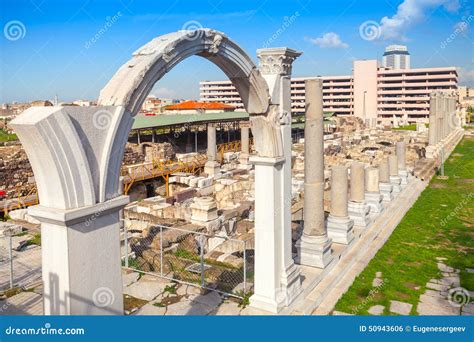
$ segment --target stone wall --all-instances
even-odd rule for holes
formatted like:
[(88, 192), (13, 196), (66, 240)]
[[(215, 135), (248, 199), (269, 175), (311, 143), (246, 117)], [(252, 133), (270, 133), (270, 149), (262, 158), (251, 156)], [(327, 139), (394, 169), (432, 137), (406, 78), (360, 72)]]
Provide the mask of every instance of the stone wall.
[[(0, 146), (0, 189), (6, 189), (8, 198), (27, 195), (35, 186), (33, 174), (27, 155), (19, 142), (11, 142), (6, 146)], [(127, 143), (125, 150), (123, 162), (124, 165), (143, 163), (146, 157), (142, 152), (139, 145)], [(151, 151), (160, 158), (167, 158), (171, 155), (174, 155), (174, 151), (170, 143), (151, 144), (153, 146)]]

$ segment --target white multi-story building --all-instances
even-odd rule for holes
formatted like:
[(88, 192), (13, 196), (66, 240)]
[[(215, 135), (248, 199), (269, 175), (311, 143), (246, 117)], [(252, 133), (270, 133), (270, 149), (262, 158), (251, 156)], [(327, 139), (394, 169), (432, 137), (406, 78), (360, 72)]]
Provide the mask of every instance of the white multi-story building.
[(383, 55), (382, 65), (386, 68), (397, 69), (410, 69), (410, 55), (406, 46), (402, 45), (391, 45), (387, 46)]
[[(363, 61), (354, 61), (352, 75), (340, 76), (323, 76), (323, 107), (325, 111), (332, 112), (336, 115), (354, 115), (363, 119), (376, 119), (380, 121), (391, 121), (394, 116), (401, 118), (413, 123), (420, 119), (427, 121), (429, 113), (429, 95), (433, 90), (457, 91), (457, 72), (455, 67), (408, 69), (395, 69), (380, 67), (376, 60), (365, 60)], [(200, 85), (200, 101), (221, 102), (233, 105), (239, 110), (244, 110), (238, 93), (230, 81), (202, 81)], [(305, 111), (305, 93), (304, 84), (305, 80), (318, 77), (299, 77), (291, 79), (292, 115), (303, 115)]]

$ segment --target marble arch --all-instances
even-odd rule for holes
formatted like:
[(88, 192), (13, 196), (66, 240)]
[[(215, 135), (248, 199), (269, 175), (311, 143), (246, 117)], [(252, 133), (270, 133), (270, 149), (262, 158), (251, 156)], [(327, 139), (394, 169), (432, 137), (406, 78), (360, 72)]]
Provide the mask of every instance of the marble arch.
[(128, 202), (128, 197), (120, 195), (119, 177), (124, 148), (135, 116), (155, 83), (180, 62), (190, 56), (196, 55), (207, 59), (222, 69), (236, 87), (251, 118), (251, 124), (258, 156), (254, 162), (256, 166), (256, 180), (260, 179), (264, 186), (273, 188), (270, 202), (266, 197), (256, 198), (256, 206), (269, 208), (256, 213), (256, 225), (265, 225), (257, 239), (262, 241), (261, 246), (268, 245), (268, 239), (272, 240), (272, 253), (261, 253), (261, 266), (256, 265), (257, 273), (260, 268), (263, 275), (257, 275), (255, 301), (257, 306), (276, 311), (289, 302), (285, 288), (300, 281), (295, 276), (291, 255), (289, 218), (290, 212), (283, 193), (291, 189), (291, 174), (287, 172), (291, 164), (290, 137), (290, 84), (291, 64), (301, 53), (285, 48), (259, 50), (260, 68), (256, 67), (248, 55), (223, 33), (209, 29), (180, 31), (159, 36), (134, 52), (132, 58), (121, 67), (101, 91), (97, 107), (32, 107), (11, 122), (27, 153), (33, 169), (38, 188), (40, 205), (29, 208), (29, 213), (42, 222), (43, 274), (46, 314), (121, 314), (123, 305), (120, 263), (118, 213)]

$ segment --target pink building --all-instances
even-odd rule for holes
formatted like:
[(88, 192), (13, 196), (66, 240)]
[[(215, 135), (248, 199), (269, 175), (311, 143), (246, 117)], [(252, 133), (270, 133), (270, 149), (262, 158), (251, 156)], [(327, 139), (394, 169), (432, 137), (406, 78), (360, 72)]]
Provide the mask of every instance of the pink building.
[[(361, 60), (353, 62), (353, 75), (339, 76), (323, 76), (323, 105), (325, 111), (333, 112), (337, 115), (354, 115), (366, 119), (381, 122), (391, 122), (394, 116), (404, 119), (411, 123), (421, 120), (428, 121), (429, 109), (429, 94), (435, 90), (457, 91), (457, 72), (455, 67), (407, 69), (392, 69), (380, 67), (376, 60)], [(226, 103), (235, 106), (239, 110), (243, 110), (243, 106), (236, 90), (229, 81), (202, 81), (200, 85), (200, 97), (201, 101)], [(293, 115), (303, 115), (305, 111), (305, 80), (318, 77), (299, 77), (292, 78), (291, 85), (292, 111)]]

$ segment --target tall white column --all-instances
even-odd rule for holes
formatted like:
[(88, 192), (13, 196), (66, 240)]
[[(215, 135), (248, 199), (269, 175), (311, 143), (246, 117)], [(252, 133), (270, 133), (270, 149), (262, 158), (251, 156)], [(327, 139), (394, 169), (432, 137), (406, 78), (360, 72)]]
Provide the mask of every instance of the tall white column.
[(351, 164), (350, 183), (350, 200), (348, 206), (349, 217), (354, 220), (354, 224), (364, 228), (368, 227), (371, 222), (370, 215), (369, 217), (370, 208), (367, 204), (365, 200), (365, 183), (364, 164), (358, 162), (354, 162)]
[(348, 213), (348, 171), (346, 166), (339, 166), (337, 165), (332, 167), (331, 172), (331, 200), (330, 213), (327, 222), (327, 227), (328, 235), (332, 240), (333, 242), (347, 245), (353, 241), (354, 237), (353, 228), (354, 224), (353, 220), (349, 218)]
[(331, 239), (328, 237), (325, 225), (324, 206), (324, 152), (322, 86), (322, 79), (313, 79), (305, 81), (306, 103), (305, 126), (305, 159), (304, 212), (304, 227), (302, 236), (296, 245), (298, 252), (298, 262), (304, 265), (322, 268), (326, 267), (333, 259), (331, 251)]
[(291, 105), (290, 88), (291, 66), (293, 62), (301, 53), (287, 48), (276, 48), (272, 49), (261, 49), (257, 51), (260, 62), (259, 69), (268, 86), (271, 98), (271, 103), (279, 118), (275, 125), (275, 129), (279, 132), (282, 142), (282, 158), (250, 157), (250, 162), (255, 165), (255, 195), (256, 217), (255, 225), (256, 237), (255, 275), (254, 294), (250, 299), (251, 306), (264, 309), (273, 312), (277, 312), (294, 301), (301, 292), (301, 281), (300, 272), (294, 262), (292, 253), (291, 210)]
[(276, 313), (284, 307), (286, 298), (281, 292), (281, 267), (282, 257), (281, 245), (282, 241), (280, 215), (281, 208), (279, 203), (281, 192), (279, 177), (284, 162), (284, 158), (276, 158), (252, 156), (249, 161), (255, 166), (255, 252), (254, 293), (250, 299), (251, 306), (261, 309)]
[(207, 175), (213, 176), (220, 172), (220, 165), (217, 160), (216, 131), (216, 127), (211, 124), (207, 124), (207, 156), (208, 160), (205, 164), (204, 171)]

